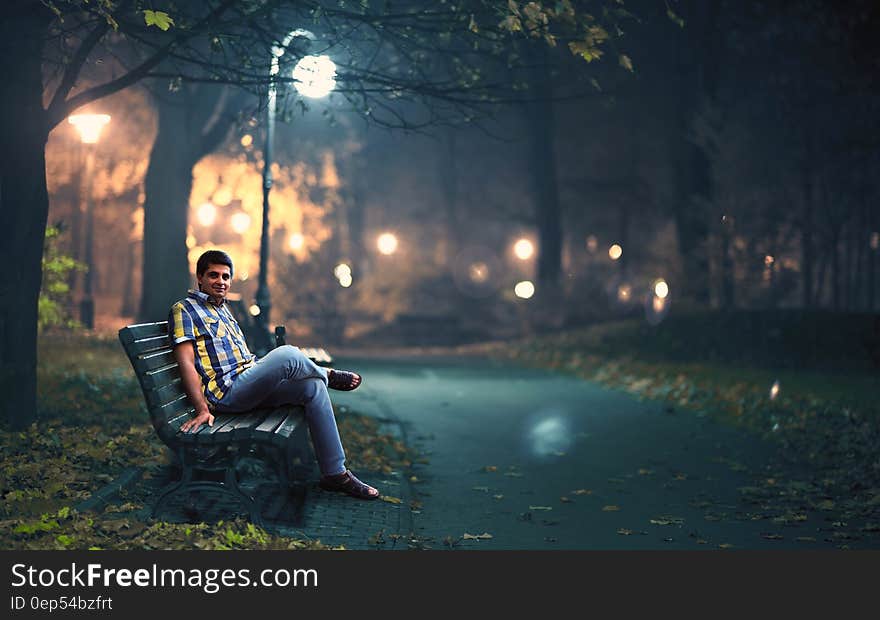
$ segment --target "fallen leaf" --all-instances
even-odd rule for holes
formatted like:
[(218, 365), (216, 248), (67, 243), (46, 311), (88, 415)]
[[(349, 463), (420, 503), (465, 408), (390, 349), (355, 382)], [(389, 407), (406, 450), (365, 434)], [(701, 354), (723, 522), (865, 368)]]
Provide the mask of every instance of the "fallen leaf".
[(505, 472), (504, 475), (510, 477), (520, 478), (524, 475), (518, 472)]
[(485, 532), (481, 534), (477, 535), (473, 535), (466, 532), (464, 533), (462, 538), (466, 540), (478, 540), (491, 539), (494, 537), (490, 534)]
[(504, 495), (502, 494), (495, 494), (497, 495), (493, 495), (493, 499), (498, 500), (499, 500), (503, 499)]
[(586, 489), (578, 489), (571, 492), (571, 493), (575, 495), (588, 495), (592, 494), (592, 490)]
[(797, 537), (795, 540), (799, 542), (815, 542), (816, 538), (808, 536), (800, 536), (802, 537)]
[(620, 507), (616, 505), (606, 505), (602, 507), (602, 511), (610, 512), (613, 511), (619, 511)]
[(729, 549), (734, 547), (734, 545), (727, 543), (722, 543), (718, 545), (719, 548), (724, 549)]
[(552, 510), (552, 507), (546, 506), (536, 506), (530, 505), (529, 508), (531, 510), (537, 510), (548, 511)]
[(762, 532), (761, 537), (768, 540), (782, 540), (783, 536), (778, 534), (772, 533), (763, 533)]
[(483, 466), (483, 471), (488, 472), (496, 472), (497, 470), (497, 466), (492, 465), (488, 465), (484, 467)]
[(563, 503), (571, 503), (574, 501), (569, 498), (570, 497), (565, 496), (561, 496), (559, 500)]
[(683, 518), (669, 515), (663, 515), (650, 519), (650, 524), (663, 525), (681, 525), (685, 522)]
[(473, 489), (472, 490), (484, 492), (488, 492), (490, 488), (483, 486), (475, 486), (471, 488)]
[(402, 502), (403, 501), (399, 498), (391, 496), (384, 496), (384, 495), (380, 497), (383, 501), (394, 504), (401, 504)]
[(641, 475), (651, 475), (655, 472), (653, 470), (644, 468), (639, 468), (638, 470), (638, 474)]
[(624, 528), (620, 528), (617, 530), (617, 534), (621, 535), (628, 536), (633, 534), (633, 531), (629, 529)]

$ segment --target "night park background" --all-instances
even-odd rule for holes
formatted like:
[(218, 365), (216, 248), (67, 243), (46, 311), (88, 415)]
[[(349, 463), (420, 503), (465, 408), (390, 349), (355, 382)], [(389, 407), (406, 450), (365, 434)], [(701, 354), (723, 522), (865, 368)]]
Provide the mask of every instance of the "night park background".
[[(875, 549), (880, 547), (880, 326), (879, 102), (880, 10), (875, 2), (805, 0), (317, 1), (10, 0), (1, 7), (2, 137), (0, 327), (2, 548), (9, 549)], [(211, 495), (179, 496), (152, 517), (153, 502), (180, 469), (153, 429), (141, 389), (116, 333), (126, 325), (167, 320), (169, 306), (193, 287), (195, 258), (214, 247), (234, 257), (238, 320), (257, 337), (283, 324), (288, 344), (325, 349), (337, 365), (365, 376), (358, 391), (332, 394), (350, 468), (382, 491), (382, 501), (362, 502), (318, 490), (316, 471), (305, 474), (286, 497), (275, 490), (272, 470), (256, 456), (239, 462), (240, 483), (262, 508), (264, 524), (257, 528), (239, 506)], [(332, 59), (336, 76), (292, 74), (302, 59)], [(265, 211), (263, 171), (268, 159), (273, 177)], [(266, 134), (274, 91), (275, 134)]]

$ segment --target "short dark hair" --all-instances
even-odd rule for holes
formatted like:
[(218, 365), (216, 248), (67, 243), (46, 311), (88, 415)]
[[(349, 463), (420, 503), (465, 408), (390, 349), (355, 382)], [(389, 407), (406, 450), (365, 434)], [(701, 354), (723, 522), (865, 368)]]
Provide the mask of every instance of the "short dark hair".
[(197, 259), (196, 272), (197, 277), (201, 277), (205, 272), (210, 264), (214, 264), (227, 265), (230, 269), (230, 275), (234, 275), (234, 269), (232, 259), (226, 252), (219, 250), (208, 250)]

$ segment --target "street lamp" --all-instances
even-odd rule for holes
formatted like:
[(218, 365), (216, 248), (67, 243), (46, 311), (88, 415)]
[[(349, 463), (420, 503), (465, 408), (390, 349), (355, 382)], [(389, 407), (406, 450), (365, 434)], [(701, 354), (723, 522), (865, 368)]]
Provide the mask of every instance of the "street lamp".
[[(263, 162), (263, 197), (258, 286), (255, 301), (256, 310), (255, 319), (264, 328), (268, 329), (271, 302), (267, 279), (267, 269), (269, 250), (269, 198), (273, 180), (271, 169), (275, 128), (277, 90), (276, 79), (280, 69), (279, 60), (292, 40), (296, 37), (315, 38), (312, 34), (302, 29), (295, 29), (287, 34), (280, 44), (273, 45), (271, 54), (266, 116), (267, 120)], [(297, 63), (293, 76), (297, 80), (296, 85), (301, 95), (313, 98), (321, 98), (330, 93), (335, 85), (335, 64), (326, 56), (305, 56)], [(321, 87), (309, 88), (309, 84), (317, 84)], [(305, 89), (299, 87), (306, 84)]]
[[(93, 220), (93, 202), (88, 192), (81, 189), (81, 202), (85, 202), (86, 221), (85, 240), (85, 255), (86, 271), (83, 283), (83, 297), (80, 303), (80, 321), (87, 329), (94, 329), (93, 271), (94, 273), (93, 246), (94, 227)], [(90, 182), (94, 169), (94, 149), (91, 145), (97, 144), (102, 128), (110, 121), (111, 116), (104, 114), (79, 114), (69, 116), (68, 122), (76, 127), (85, 146), (86, 160), (84, 178)]]

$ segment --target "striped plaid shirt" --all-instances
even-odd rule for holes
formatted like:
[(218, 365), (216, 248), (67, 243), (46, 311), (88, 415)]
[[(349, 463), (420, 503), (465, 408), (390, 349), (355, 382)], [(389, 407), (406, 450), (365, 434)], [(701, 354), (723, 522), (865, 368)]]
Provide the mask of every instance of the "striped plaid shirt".
[(174, 304), (169, 313), (169, 337), (174, 345), (191, 340), (194, 344), (196, 369), (202, 380), (204, 392), (209, 403), (215, 404), (221, 400), (237, 375), (254, 364), (256, 358), (248, 349), (241, 329), (224, 302), (216, 306), (204, 292), (190, 290), (186, 298)]

